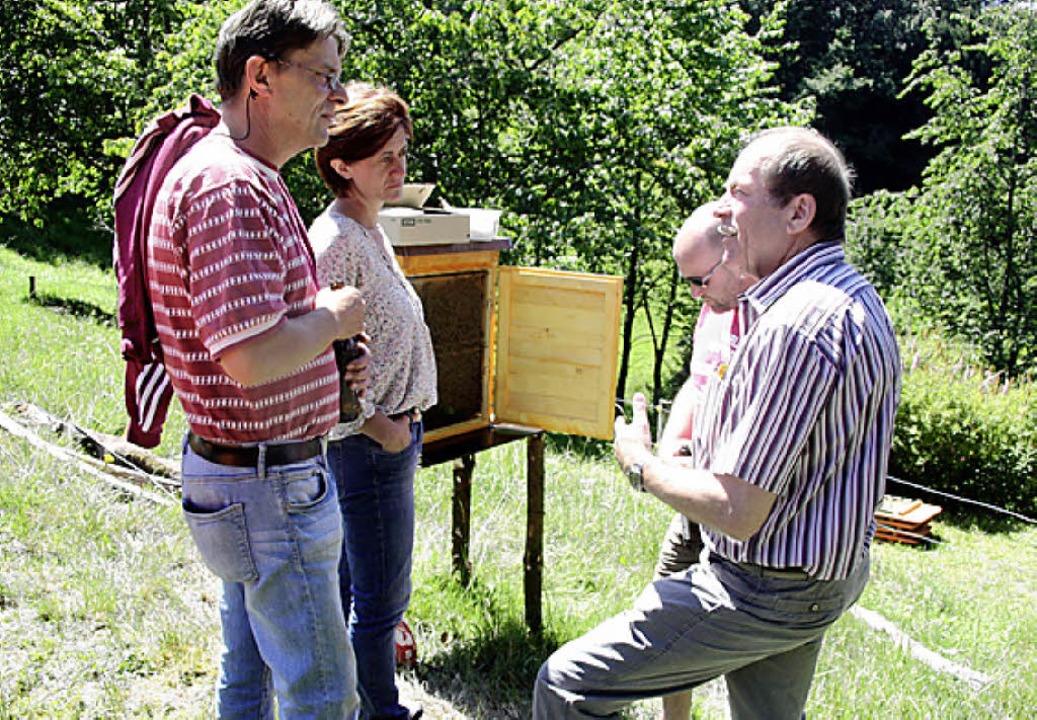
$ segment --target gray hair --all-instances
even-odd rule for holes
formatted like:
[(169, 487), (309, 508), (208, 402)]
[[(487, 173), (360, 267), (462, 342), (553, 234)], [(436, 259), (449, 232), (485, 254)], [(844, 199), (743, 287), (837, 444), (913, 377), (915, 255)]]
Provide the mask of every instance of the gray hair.
[(349, 49), (350, 39), (334, 6), (324, 0), (254, 0), (227, 19), (220, 30), (214, 53), (217, 89), (223, 99), (233, 97), (240, 89), (246, 63), (250, 57), (257, 55), (270, 60), (281, 58), (286, 52), (307, 47), (313, 43), (332, 37), (336, 40), (340, 56)]

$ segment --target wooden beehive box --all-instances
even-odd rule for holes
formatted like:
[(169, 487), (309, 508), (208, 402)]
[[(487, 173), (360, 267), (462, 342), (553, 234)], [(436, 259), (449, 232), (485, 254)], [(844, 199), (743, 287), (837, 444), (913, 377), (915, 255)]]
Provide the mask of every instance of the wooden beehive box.
[(510, 246), (506, 240), (460, 244), (395, 247), (399, 263), (421, 297), (437, 360), (439, 403), (425, 415), (427, 442), (498, 423), (513, 423), (558, 432), (610, 439), (613, 431), (613, 395), (617, 368), (622, 289), (622, 280), (618, 277), (527, 268), (499, 267), (499, 251)]
[(930, 505), (921, 501), (889, 496), (885, 496), (876, 513), (877, 530), (875, 535), (878, 539), (912, 545), (917, 545), (931, 534), (931, 520), (943, 510), (940, 506)]

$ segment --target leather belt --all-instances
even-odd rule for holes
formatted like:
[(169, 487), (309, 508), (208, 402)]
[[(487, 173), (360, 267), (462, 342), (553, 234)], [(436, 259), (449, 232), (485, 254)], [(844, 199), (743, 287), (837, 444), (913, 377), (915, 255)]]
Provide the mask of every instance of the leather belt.
[(739, 569), (743, 572), (759, 577), (769, 577), (781, 579), (800, 580), (806, 580), (811, 579), (811, 575), (803, 569), (798, 567), (788, 567), (782, 568), (762, 566), (758, 564), (738, 562), (724, 558), (711, 552), (708, 558), (709, 563), (719, 562), (728, 564)]
[(420, 422), (422, 418), (422, 414), (420, 408), (414, 407), (405, 411), (388, 416), (390, 420), (395, 421), (403, 417), (409, 417), (412, 423)]
[[(236, 467), (254, 467), (258, 465), (260, 446), (232, 446), (213, 443), (192, 433), (188, 434), (188, 444), (197, 455), (213, 463)], [(266, 445), (265, 461), (267, 466), (285, 465), (305, 461), (323, 452), (322, 437), (306, 440)]]
[(747, 563), (732, 562), (732, 564), (751, 574), (766, 577), (771, 577), (781, 579), (806, 580), (811, 578), (810, 574), (801, 568), (778, 568), (762, 566), (757, 564)]

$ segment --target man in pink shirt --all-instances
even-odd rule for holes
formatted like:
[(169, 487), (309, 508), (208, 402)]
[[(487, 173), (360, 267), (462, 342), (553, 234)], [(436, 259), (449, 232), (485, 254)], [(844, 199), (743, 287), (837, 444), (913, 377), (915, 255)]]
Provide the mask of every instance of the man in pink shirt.
[[(739, 335), (736, 309), (738, 294), (755, 280), (741, 271), (732, 253), (737, 253), (737, 246), (729, 242), (726, 264), (723, 227), (714, 214), (719, 204), (713, 201), (697, 208), (684, 223), (675, 238), (672, 255), (681, 275), (688, 282), (693, 296), (703, 302), (695, 328), (689, 375), (674, 399), (664, 431), (660, 437), (658, 454), (675, 462), (690, 461), (690, 445), (694, 420), (711, 376), (725, 371), (737, 346)], [(672, 520), (662, 544), (656, 569), (656, 577), (661, 578), (685, 570), (698, 560), (703, 547), (699, 525), (678, 512)], [(687, 691), (662, 697), (663, 720), (688, 720), (691, 706), (691, 692)]]
[[(223, 582), (221, 609), (223, 643), (217, 701), (219, 718), (273, 718), (275, 699), (280, 719), (353, 717), (358, 704), (354, 661), (341, 608), (337, 573), (343, 532), (334, 483), (330, 481), (325, 454), (327, 432), (338, 420), (339, 374), (330, 343), (363, 331), (364, 305), (356, 289), (318, 290), (313, 257), (303, 222), (278, 170), (295, 154), (326, 143), (333, 113), (347, 98), (339, 77), (349, 39), (334, 8), (323, 0), (254, 0), (225, 21), (214, 53), (221, 101), (219, 124), (170, 169), (156, 198), (148, 241), (149, 292), (165, 365), (190, 427), (184, 446), (182, 500), (186, 520), (204, 562)], [(364, 384), (363, 360), (352, 368)]]

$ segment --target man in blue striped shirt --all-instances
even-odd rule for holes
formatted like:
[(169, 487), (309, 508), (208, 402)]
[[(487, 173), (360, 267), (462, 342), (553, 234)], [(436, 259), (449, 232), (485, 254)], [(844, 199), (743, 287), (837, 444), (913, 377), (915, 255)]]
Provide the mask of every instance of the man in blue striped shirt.
[(858, 598), (867, 581), (875, 509), (881, 499), (900, 388), (901, 362), (890, 318), (872, 286), (846, 262), (841, 245), (852, 176), (840, 152), (822, 135), (804, 128), (776, 128), (756, 135), (737, 157), (715, 216), (732, 235), (732, 250), (746, 274), (761, 278), (739, 297), (740, 343), (727, 369), (710, 380), (692, 432), (692, 463), (684, 465), (654, 455), (644, 396), (635, 394), (633, 422), (616, 421), (615, 452), (632, 483), (702, 525), (705, 547), (699, 562), (686, 571), (651, 583), (633, 607), (559, 649), (541, 667), (534, 696), (534, 718), (553, 719), (610, 716), (636, 699), (668, 695), (725, 675), (732, 718), (801, 718), (825, 631)]

